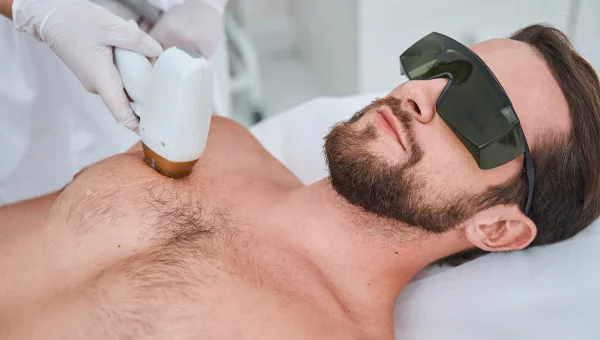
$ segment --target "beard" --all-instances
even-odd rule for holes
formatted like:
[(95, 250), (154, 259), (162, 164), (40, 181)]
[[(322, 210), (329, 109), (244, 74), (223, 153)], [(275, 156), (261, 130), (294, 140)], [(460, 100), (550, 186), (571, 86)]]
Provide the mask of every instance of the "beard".
[[(353, 116), (350, 120), (336, 124), (325, 138), (324, 149), (330, 176), (329, 181), (334, 190), (350, 204), (383, 218), (395, 220), (407, 226), (417, 228), (423, 231), (439, 233), (449, 230), (474, 214), (483, 203), (481, 195), (477, 196), (457, 195), (445, 198), (437, 197), (434, 202), (428, 202), (425, 195), (426, 173), (416, 171), (424, 156), (424, 152), (416, 140), (414, 130), (414, 120), (409, 112), (401, 110), (401, 100), (390, 96), (376, 100)], [(377, 141), (378, 133), (374, 125), (370, 124), (360, 132), (352, 125), (368, 112), (383, 105), (388, 105), (401, 124), (408, 144), (406, 148), (410, 153), (408, 160), (400, 164), (392, 164), (368, 149), (368, 143)]]

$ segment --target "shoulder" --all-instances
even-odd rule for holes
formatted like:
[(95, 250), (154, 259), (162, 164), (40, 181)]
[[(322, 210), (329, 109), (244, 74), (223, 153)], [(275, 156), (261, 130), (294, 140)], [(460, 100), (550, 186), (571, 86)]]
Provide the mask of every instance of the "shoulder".
[(213, 116), (211, 120), (211, 124), (205, 152), (204, 156), (205, 160), (213, 162), (219, 165), (215, 168), (223, 170), (229, 169), (254, 175), (257, 178), (264, 178), (270, 181), (284, 182), (292, 186), (302, 185), (298, 178), (286, 167), (268, 152), (255, 136), (244, 126), (237, 122), (230, 119), (218, 116)]

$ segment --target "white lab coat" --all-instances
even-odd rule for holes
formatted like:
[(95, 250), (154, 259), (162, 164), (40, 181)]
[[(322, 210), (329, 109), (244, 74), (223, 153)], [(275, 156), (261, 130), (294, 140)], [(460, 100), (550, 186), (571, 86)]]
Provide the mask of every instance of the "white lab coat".
[[(46, 45), (35, 40), (29, 34), (16, 32), (12, 21), (0, 15), (0, 206), (58, 190), (70, 181), (73, 175), (81, 169), (105, 158), (125, 151), (139, 140), (138, 136), (115, 121), (99, 96), (87, 92), (76, 77)], [(216, 80), (214, 107), (218, 114), (229, 115), (229, 80), (224, 41), (213, 56), (213, 65), (216, 70)]]

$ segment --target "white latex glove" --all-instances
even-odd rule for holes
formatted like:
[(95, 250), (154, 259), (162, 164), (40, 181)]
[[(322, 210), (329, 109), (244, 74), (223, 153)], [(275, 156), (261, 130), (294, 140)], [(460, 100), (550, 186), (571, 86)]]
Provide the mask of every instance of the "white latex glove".
[(223, 36), (223, 14), (227, 1), (223, 0), (187, 0), (181, 4), (174, 6), (164, 13), (149, 33), (154, 38), (166, 49), (173, 46), (180, 46), (188, 48), (195, 51), (209, 60)]
[(133, 111), (123, 89), (121, 78), (114, 64), (112, 48), (114, 46), (135, 51), (148, 57), (158, 57), (163, 51), (158, 42), (137, 27), (136, 22), (123, 20), (106, 9), (87, 0), (13, 0), (13, 20), (17, 30), (29, 32), (38, 40), (46, 43), (78, 78), (87, 90), (100, 95), (116, 120), (137, 133), (139, 120)]

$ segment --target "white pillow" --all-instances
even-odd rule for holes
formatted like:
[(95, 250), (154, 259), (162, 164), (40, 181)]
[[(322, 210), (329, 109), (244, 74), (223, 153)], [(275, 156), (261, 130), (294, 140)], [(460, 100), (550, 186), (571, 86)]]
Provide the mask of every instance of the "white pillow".
[[(446, 267), (431, 267), (421, 272), (407, 285), (398, 298), (394, 315), (396, 339), (446, 339), (474, 340), (487, 339), (600, 339), (600, 220), (572, 239), (554, 245), (507, 253), (494, 253), (454, 268)], [(307, 185), (328, 175), (322, 151), (323, 139), (333, 124), (348, 118), (375, 99), (375, 95), (341, 98), (321, 98), (307, 102), (269, 119), (251, 128), (252, 132), (271, 153), (288, 167)]]

